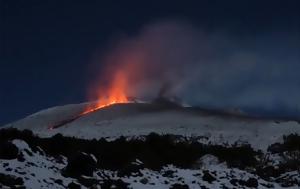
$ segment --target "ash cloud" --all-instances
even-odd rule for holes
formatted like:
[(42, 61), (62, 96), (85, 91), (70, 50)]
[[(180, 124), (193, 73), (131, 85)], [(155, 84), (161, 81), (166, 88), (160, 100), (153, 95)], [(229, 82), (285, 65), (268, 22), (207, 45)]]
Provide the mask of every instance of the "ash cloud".
[(101, 75), (102, 86), (106, 84), (116, 70), (122, 70), (127, 73), (129, 83), (128, 94), (144, 99), (154, 98), (164, 89), (164, 95), (178, 97), (187, 104), (212, 108), (225, 109), (238, 108), (248, 110), (258, 110), (262, 112), (269, 112), (286, 116), (298, 116), (300, 108), (300, 38), (299, 33), (287, 33), (273, 32), (244, 36), (236, 36), (224, 31), (209, 32), (182, 21), (165, 21), (147, 25), (139, 31), (137, 35), (130, 37), (125, 37), (111, 44), (108, 52), (99, 60), (105, 68)]

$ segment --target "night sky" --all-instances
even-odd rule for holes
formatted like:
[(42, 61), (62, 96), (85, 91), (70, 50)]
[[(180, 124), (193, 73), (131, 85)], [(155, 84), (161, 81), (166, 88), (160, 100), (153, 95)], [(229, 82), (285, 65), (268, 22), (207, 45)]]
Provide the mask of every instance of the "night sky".
[[(270, 54), (282, 53), (280, 48), (272, 49), (274, 39), (279, 40), (283, 45), (282, 51), (286, 57), (292, 57), (291, 60), (283, 60), (282, 64), (289, 64), (286, 72), (289, 76), (288, 80), (281, 81), (280, 86), (289, 86), (286, 90), (292, 93), (291, 97), (295, 102), (299, 93), (300, 83), (299, 65), (300, 41), (300, 1), (281, 1), (277, 0), (263, 1), (217, 1), (213, 0), (207, 1), (83, 1), (41, 1), (7, 0), (1, 2), (1, 28), (0, 96), (0, 125), (16, 120), (42, 109), (54, 106), (87, 101), (86, 92), (87, 87), (94, 77), (93, 63), (92, 59), (96, 56), (100, 57), (105, 54), (108, 47), (113, 43), (124, 37), (133, 38), (139, 33), (142, 28), (150, 24), (167, 20), (187, 22), (194, 27), (198, 28), (207, 33), (221, 33), (230, 36), (236, 41), (242, 41), (243, 45), (259, 39), (263, 36), (267, 36), (263, 43), (253, 43), (260, 48), (265, 49)], [(287, 108), (282, 112), (276, 109), (271, 113), (292, 116), (299, 115), (299, 105)], [(279, 104), (279, 107), (287, 107), (280, 100), (271, 103)], [(209, 103), (198, 102), (199, 105), (209, 106)], [(101, 61), (97, 67), (101, 71)]]

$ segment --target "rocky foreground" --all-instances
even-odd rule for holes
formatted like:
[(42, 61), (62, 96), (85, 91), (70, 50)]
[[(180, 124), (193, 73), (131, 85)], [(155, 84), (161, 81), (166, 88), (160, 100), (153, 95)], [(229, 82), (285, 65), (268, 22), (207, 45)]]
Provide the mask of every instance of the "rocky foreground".
[(255, 150), (249, 145), (244, 143), (226, 144), (203, 144), (196, 138), (189, 138), (173, 135), (159, 135), (154, 133), (134, 139), (121, 137), (113, 141), (103, 139), (95, 140), (79, 139), (72, 137), (65, 137), (59, 134), (49, 138), (40, 138), (28, 130), (2, 129), (0, 133), (0, 188), (111, 188), (170, 188), (174, 189), (203, 188), (300, 188), (300, 136), (293, 134), (283, 137), (282, 143), (271, 144), (266, 151)]

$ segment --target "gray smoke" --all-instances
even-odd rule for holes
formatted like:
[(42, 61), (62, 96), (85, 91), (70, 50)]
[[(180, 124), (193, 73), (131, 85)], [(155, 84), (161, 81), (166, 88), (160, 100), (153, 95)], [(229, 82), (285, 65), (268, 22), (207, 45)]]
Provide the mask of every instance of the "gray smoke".
[(282, 111), (296, 113), (300, 108), (300, 36), (296, 33), (266, 33), (258, 35), (240, 36), (229, 35), (224, 32), (208, 32), (184, 22), (174, 21), (166, 21), (148, 25), (140, 30), (136, 36), (124, 38), (112, 44), (109, 51), (101, 61), (105, 63), (107, 68), (102, 75), (101, 81), (113, 74), (114, 70), (122, 69), (129, 73), (130, 88), (128, 90), (129, 95), (147, 99), (155, 98), (164, 87), (164, 95), (177, 96), (184, 102), (188, 104), (216, 108), (241, 108), (260, 109), (268, 111)]

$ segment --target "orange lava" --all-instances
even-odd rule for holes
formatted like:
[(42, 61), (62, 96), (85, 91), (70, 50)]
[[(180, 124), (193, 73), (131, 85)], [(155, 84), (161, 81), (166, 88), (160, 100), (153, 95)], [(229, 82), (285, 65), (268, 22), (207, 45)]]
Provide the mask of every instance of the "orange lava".
[(114, 104), (124, 103), (128, 103), (129, 101), (126, 94), (126, 89), (128, 85), (128, 83), (127, 78), (125, 73), (121, 71), (117, 71), (119, 72), (115, 73), (113, 79), (110, 84), (107, 88), (98, 90), (98, 95), (97, 102), (94, 103), (87, 108), (81, 115), (83, 115), (97, 110), (104, 107)]

